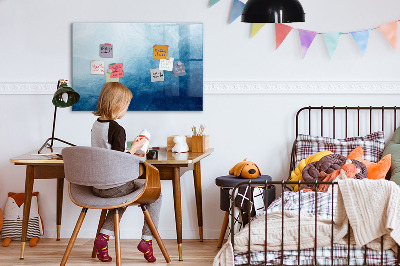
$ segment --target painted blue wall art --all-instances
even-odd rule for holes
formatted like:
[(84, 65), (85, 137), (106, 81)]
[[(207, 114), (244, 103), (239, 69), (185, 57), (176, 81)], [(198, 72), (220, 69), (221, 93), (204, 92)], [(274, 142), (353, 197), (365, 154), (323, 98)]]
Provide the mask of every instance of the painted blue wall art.
[(80, 95), (80, 100), (71, 108), (75, 111), (95, 111), (99, 94), (103, 85), (107, 82), (120, 82), (129, 88), (133, 94), (133, 98), (127, 111), (203, 111), (203, 25), (199, 23), (73, 23), (72, 78), (72, 86)]

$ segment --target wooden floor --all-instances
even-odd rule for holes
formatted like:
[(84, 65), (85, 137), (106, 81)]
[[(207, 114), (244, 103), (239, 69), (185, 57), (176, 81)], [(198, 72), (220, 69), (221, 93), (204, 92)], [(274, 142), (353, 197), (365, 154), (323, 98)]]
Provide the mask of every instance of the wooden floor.
[[(157, 260), (155, 264), (150, 264), (143, 258), (143, 254), (136, 249), (136, 247), (140, 240), (121, 240), (122, 254), (122, 265), (167, 265), (173, 266), (174, 265), (212, 265), (213, 259), (219, 250), (216, 248), (217, 244), (217, 240), (204, 240), (204, 242), (199, 242), (199, 240), (183, 240), (183, 261), (178, 261), (178, 252), (176, 240), (163, 240), (172, 261), (169, 265), (166, 263), (156, 242), (154, 240), (153, 247)], [(36, 247), (26, 247), (24, 260), (19, 260), (20, 248), (20, 242), (12, 241), (9, 247), (4, 247), (0, 246), (0, 265), (59, 265), (68, 243), (69, 239), (63, 239), (60, 241), (55, 241), (55, 239), (40, 239)], [(113, 239), (111, 239), (109, 248), (110, 254), (113, 258), (113, 263), (108, 263), (100, 262), (99, 260), (91, 258), (91, 253), (93, 245), (93, 240), (89, 239), (77, 239), (70, 255), (67, 265), (115, 265), (114, 259), (114, 246)]]

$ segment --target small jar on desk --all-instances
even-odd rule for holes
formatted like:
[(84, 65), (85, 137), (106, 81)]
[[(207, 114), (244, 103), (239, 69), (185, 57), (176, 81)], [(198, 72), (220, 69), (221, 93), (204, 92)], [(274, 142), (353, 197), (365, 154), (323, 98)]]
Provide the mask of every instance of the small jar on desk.
[[(232, 175), (223, 176), (217, 177), (215, 181), (216, 185), (220, 187), (220, 209), (225, 212), (225, 216), (223, 222), (219, 239), (217, 247), (220, 248), (222, 244), (226, 231), (228, 225), (230, 212), (230, 190), (240, 183), (245, 182), (251, 181), (252, 182), (259, 181), (263, 182), (268, 181), (272, 181), (271, 177), (267, 175), (262, 175), (254, 179), (246, 179)], [(275, 186), (270, 185), (264, 190), (264, 194), (265, 206), (268, 207), (275, 199)], [(264, 187), (264, 185), (259, 185), (255, 184), (251, 187)]]

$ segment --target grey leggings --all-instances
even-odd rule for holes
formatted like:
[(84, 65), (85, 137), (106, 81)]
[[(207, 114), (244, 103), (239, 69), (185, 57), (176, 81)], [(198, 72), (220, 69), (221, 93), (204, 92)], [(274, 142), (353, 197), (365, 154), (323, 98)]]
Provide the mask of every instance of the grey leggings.
[[(144, 186), (144, 182), (133, 180), (121, 186), (107, 189), (98, 189), (93, 187), (93, 194), (99, 197), (106, 198), (121, 197), (129, 194), (137, 190), (142, 188)], [(145, 204), (154, 222), (156, 227), (158, 228), (159, 218), (162, 201), (162, 195), (160, 194), (159, 198), (154, 202), (150, 204)], [(110, 209), (112, 210), (108, 210), (106, 218), (104, 223), (100, 232), (101, 233), (111, 236), (114, 236), (114, 220), (113, 216), (115, 213), (115, 209)], [(151, 240), (153, 236), (149, 226), (145, 220), (142, 232), (142, 239)], [(127, 207), (118, 208), (118, 209), (120, 220)]]

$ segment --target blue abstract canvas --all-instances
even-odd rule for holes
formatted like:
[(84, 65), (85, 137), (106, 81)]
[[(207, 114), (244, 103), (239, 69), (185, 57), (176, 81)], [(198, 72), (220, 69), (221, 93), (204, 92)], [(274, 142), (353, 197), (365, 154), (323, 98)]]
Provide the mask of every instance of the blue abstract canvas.
[[(203, 111), (203, 25), (199, 23), (73, 23), (72, 78), (72, 86), (80, 95), (80, 99), (73, 107), (73, 111), (95, 111), (99, 94), (106, 81), (107, 72), (110, 64), (123, 64), (123, 77), (119, 77), (119, 82), (128, 87), (133, 92), (133, 98), (127, 111)], [(154, 78), (152, 83), (151, 70), (158, 69), (160, 65), (160, 59), (153, 59), (154, 45), (168, 45), (168, 57), (174, 59), (174, 71), (163, 70), (163, 81)], [(94, 59), (97, 64), (104, 62), (104, 73), (92, 74), (91, 63)], [(184, 72), (177, 75), (175, 69), (184, 67)]]

